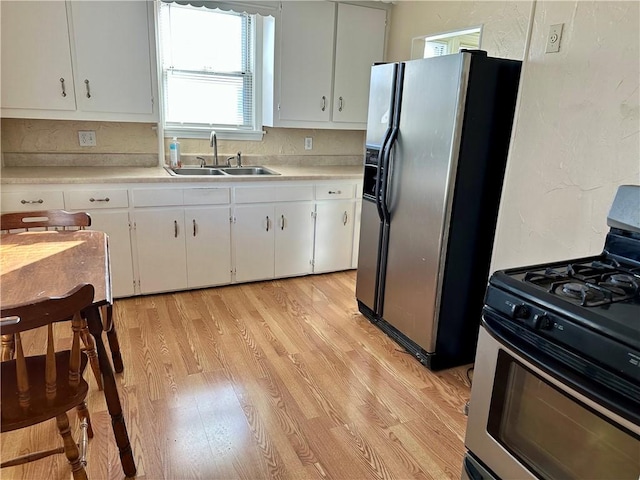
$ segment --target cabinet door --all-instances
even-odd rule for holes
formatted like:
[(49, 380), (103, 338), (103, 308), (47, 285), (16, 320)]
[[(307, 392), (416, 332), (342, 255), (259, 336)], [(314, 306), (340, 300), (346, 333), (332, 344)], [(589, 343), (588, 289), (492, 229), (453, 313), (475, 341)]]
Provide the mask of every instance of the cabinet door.
[(241, 282), (274, 278), (274, 229), (276, 225), (274, 221), (274, 207), (270, 205), (243, 205), (235, 207), (233, 231), (235, 264), (235, 282)]
[(135, 225), (139, 276), (141, 293), (150, 293), (183, 289), (187, 287), (187, 279), (184, 222), (184, 211), (182, 208), (160, 209), (135, 210)]
[(334, 26), (335, 6), (332, 2), (288, 2), (282, 2), (280, 40), (280, 103), (279, 120), (330, 121), (331, 89), (333, 74)]
[(75, 110), (74, 83), (69, 45), (70, 41), (67, 25), (67, 13), (64, 1), (1, 1), (0, 6), (1, 28), (1, 56), (2, 60), (1, 83), (1, 103), (3, 108), (66, 110)]
[(130, 237), (129, 213), (125, 211), (116, 212), (98, 211), (92, 210), (88, 212), (91, 216), (91, 225), (90, 229), (104, 232), (108, 234), (109, 238), (109, 250), (111, 270), (112, 291), (114, 297), (121, 297), (134, 295), (134, 280), (132, 262), (132, 251)]
[(353, 233), (354, 219), (354, 202), (350, 200), (336, 201), (321, 202), (316, 205), (316, 229), (314, 259), (314, 273), (318, 273), (350, 269), (352, 264)]
[(314, 208), (313, 203), (308, 202), (278, 204), (276, 208), (275, 223), (275, 278), (307, 274), (311, 272), (311, 261), (313, 254), (313, 244), (314, 222), (313, 216)]
[(336, 37), (335, 77), (332, 121), (337, 122), (367, 122), (367, 115), (371, 66), (375, 63), (383, 60), (386, 17), (386, 11), (377, 9), (345, 4), (338, 4), (338, 13)]
[(71, 8), (76, 62), (75, 73), (78, 109), (83, 111), (142, 114), (151, 114), (153, 110), (151, 64), (150, 56), (147, 1), (71, 1)]
[(185, 209), (185, 231), (188, 286), (196, 288), (231, 283), (231, 262), (230, 211), (229, 207), (196, 207)]

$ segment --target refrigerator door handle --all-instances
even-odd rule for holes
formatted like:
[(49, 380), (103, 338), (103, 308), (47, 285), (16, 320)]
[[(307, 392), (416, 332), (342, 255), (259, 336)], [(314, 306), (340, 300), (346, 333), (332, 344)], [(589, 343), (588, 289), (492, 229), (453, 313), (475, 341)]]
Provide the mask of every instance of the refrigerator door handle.
[(382, 205), (382, 198), (381, 189), (384, 172), (384, 167), (383, 169), (385, 154), (391, 132), (391, 127), (388, 127), (385, 133), (384, 139), (382, 145), (381, 153), (376, 166), (377, 170), (375, 188), (374, 195), (379, 217), (382, 222), (384, 219), (384, 213)]
[(390, 189), (392, 178), (392, 168), (391, 153), (398, 136), (399, 127), (394, 127), (392, 131), (386, 147), (386, 151), (384, 157), (384, 171), (385, 169), (384, 187), (381, 193), (381, 207), (383, 215), (383, 220), (388, 223), (390, 219), (390, 212), (388, 204), (389, 189)]

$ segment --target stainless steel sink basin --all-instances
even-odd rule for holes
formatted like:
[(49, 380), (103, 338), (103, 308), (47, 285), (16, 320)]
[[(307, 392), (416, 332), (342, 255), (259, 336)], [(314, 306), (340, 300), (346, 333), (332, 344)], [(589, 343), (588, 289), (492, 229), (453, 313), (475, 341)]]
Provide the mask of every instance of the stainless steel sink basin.
[(264, 167), (256, 166), (252, 166), (248, 167), (231, 167), (220, 169), (229, 175), (279, 175), (279, 173), (275, 172)]
[(224, 175), (224, 172), (221, 171), (221, 169), (209, 168), (203, 167), (205, 168), (196, 167), (192, 168), (186, 167), (185, 168), (167, 169), (171, 175), (190, 176), (217, 175)]

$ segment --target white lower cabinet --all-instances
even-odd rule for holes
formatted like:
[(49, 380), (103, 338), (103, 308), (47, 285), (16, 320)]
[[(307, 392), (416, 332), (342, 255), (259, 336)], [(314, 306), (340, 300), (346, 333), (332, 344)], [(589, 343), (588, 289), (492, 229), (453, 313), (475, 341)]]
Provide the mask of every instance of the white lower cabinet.
[(352, 269), (352, 258), (354, 227), (354, 218), (355, 204), (353, 200), (333, 200), (335, 201), (317, 202), (316, 207), (316, 215), (314, 261), (314, 273), (320, 273)]
[(138, 267), (140, 292), (144, 294), (151, 293), (184, 289), (187, 285), (187, 274), (184, 219), (184, 208), (156, 208), (158, 209), (135, 210), (135, 221)]
[(227, 284), (231, 282), (231, 263), (230, 218), (230, 208), (226, 207), (192, 207), (184, 210), (186, 250), (187, 278), (188, 287), (192, 288)]
[(274, 253), (275, 237), (274, 233), (275, 223), (274, 219), (275, 214), (273, 205), (253, 204), (249, 205), (237, 205), (234, 212), (233, 237), (235, 264), (235, 283), (273, 278), (274, 274)]
[(132, 251), (130, 237), (130, 228), (129, 215), (128, 211), (119, 211), (115, 212), (90, 210), (89, 213), (91, 217), (91, 225), (90, 229), (105, 232), (109, 237), (109, 250), (111, 271), (112, 291), (114, 297), (122, 297), (131, 296), (135, 294), (134, 283), (134, 276), (132, 262)]
[(275, 278), (281, 277), (296, 276), (311, 273), (312, 267), (314, 232), (314, 204), (310, 202), (294, 202), (277, 204), (275, 208), (276, 223), (275, 238)]

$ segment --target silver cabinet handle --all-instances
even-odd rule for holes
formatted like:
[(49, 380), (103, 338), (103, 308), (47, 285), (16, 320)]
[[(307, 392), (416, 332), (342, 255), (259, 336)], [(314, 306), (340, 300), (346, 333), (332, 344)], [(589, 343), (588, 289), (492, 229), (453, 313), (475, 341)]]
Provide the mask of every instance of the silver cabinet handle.
[(193, 237), (196, 237), (197, 233), (197, 226), (196, 221), (197, 220), (193, 219)]
[(174, 238), (177, 238), (178, 236), (178, 225), (176, 220), (174, 220)]
[(343, 97), (339, 97), (339, 109), (338, 107), (339, 112), (342, 112), (343, 110)]
[(322, 96), (322, 102), (321, 106), (322, 104), (321, 110), (324, 111), (326, 110), (326, 97), (324, 96)]
[(109, 202), (110, 200), (110, 198), (109, 197), (101, 198), (94, 198), (92, 197), (89, 199), (91, 203), (96, 202)]
[(90, 84), (88, 79), (85, 79), (84, 81), (86, 88), (86, 96), (87, 98), (91, 98), (90, 88)]
[(270, 226), (270, 221), (269, 216), (266, 216), (266, 230), (268, 233)]
[(44, 201), (43, 199), (33, 200), (23, 200), (25, 199), (21, 200), (21, 204), (40, 204), (44, 203)]
[(347, 226), (348, 216), (347, 211), (345, 211), (343, 217), (343, 225)]
[(285, 219), (284, 215), (281, 215), (281, 230), (284, 230), (285, 226)]
[(61, 84), (61, 88), (62, 92), (61, 95), (62, 97), (66, 97), (67, 96), (65, 86), (65, 82), (64, 78), (61, 77), (59, 80)]
[(341, 190), (336, 190), (338, 191), (328, 191), (328, 194), (338, 194), (338, 195), (342, 193)]

